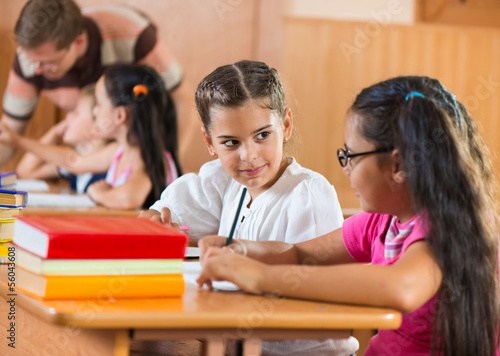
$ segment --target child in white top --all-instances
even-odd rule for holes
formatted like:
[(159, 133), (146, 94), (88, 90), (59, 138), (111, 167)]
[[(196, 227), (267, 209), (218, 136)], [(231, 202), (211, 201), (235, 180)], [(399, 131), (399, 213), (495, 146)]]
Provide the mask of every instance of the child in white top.
[[(234, 64), (219, 67), (199, 83), (195, 97), (197, 108), (203, 122), (202, 133), (210, 154), (218, 160), (207, 163), (202, 167), (198, 175), (188, 174), (178, 179), (163, 192), (160, 200), (142, 215), (169, 225), (188, 225), (191, 239), (198, 239), (209, 234), (228, 236), (244, 188), (248, 189), (233, 237), (261, 241), (275, 240), (290, 242), (298, 242), (339, 228), (344, 220), (334, 188), (323, 176), (300, 166), (293, 158), (284, 155), (283, 147), (291, 137), (293, 124), (291, 110), (285, 106), (285, 95), (276, 70), (261, 62), (241, 61)], [(298, 340), (263, 343), (263, 354), (274, 354), (284, 352), (288, 355), (314, 354), (345, 355), (353, 353), (358, 347), (357, 341), (352, 338), (348, 340)]]

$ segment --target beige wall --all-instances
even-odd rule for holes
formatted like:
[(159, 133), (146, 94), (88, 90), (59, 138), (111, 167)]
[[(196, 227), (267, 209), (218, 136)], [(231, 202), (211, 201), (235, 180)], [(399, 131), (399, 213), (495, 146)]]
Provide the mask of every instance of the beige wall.
[(298, 158), (300, 163), (325, 175), (336, 188), (343, 208), (359, 207), (359, 201), (355, 198), (348, 179), (344, 176), (336, 158), (336, 149), (343, 146), (345, 114), (355, 95), (364, 87), (396, 75), (425, 75), (437, 78), (461, 100), (481, 125), (486, 143), (495, 156), (500, 156), (500, 57), (500, 29), (419, 24), (410, 26), (388, 24), (384, 25), (374, 22), (346, 22), (331, 20), (288, 18), (286, 22), (285, 63), (283, 73), (293, 91), (295, 110), (295, 123), (301, 135), (302, 143)]
[(407, 24), (413, 23), (415, 19), (415, 0), (352, 0), (348, 1), (334, 0), (287, 0), (286, 7), (286, 15), (292, 17), (297, 17), (325, 19), (332, 19), (350, 21), (373, 21), (378, 18), (384, 22)]
[[(138, 7), (151, 16), (159, 27), (161, 36), (185, 68), (185, 82), (194, 90), (200, 79), (219, 65), (246, 58), (263, 60), (278, 68), (287, 90), (290, 104), (294, 111), (296, 128), (302, 138), (295, 152), (300, 163), (325, 175), (336, 186), (343, 208), (356, 207), (358, 203), (336, 160), (335, 149), (343, 145), (343, 124), (345, 112), (357, 92), (363, 87), (391, 76), (406, 74), (422, 74), (438, 78), (464, 102), (483, 126), (486, 141), (495, 155), (500, 155), (500, 141), (496, 138), (500, 132), (500, 22), (491, 23), (489, 19), (500, 18), (500, 7), (497, 0), (469, 0), (464, 4), (458, 0), (450, 0), (444, 9), (432, 8), (438, 3), (428, 0), (357, 0), (353, 1), (311, 0), (108, 0), (107, 3), (126, 3)], [(15, 48), (12, 32), (15, 20), (25, 0), (0, 1), (0, 10), (4, 16), (0, 26), (0, 93), (1, 95)], [(28, 134), (36, 137), (41, 135), (54, 120), (55, 110), (49, 103), (42, 103), (37, 116), (30, 124)], [(209, 158), (203, 146), (198, 126), (191, 130), (192, 152), (188, 158), (190, 170), (195, 170)], [(373, 12), (394, 9), (388, 4), (402, 4), (406, 20), (397, 20), (396, 11), (390, 21), (378, 21)], [(310, 14), (319, 12), (328, 13), (344, 18), (323, 19)], [(416, 23), (407, 25), (399, 25), (410, 18), (409, 11), (413, 4)], [(100, 0), (76, 0), (83, 6), (99, 4)], [(363, 21), (345, 20), (353, 16), (361, 17)], [(434, 16), (420, 16), (423, 11)], [(340, 5), (347, 6), (342, 13)]]

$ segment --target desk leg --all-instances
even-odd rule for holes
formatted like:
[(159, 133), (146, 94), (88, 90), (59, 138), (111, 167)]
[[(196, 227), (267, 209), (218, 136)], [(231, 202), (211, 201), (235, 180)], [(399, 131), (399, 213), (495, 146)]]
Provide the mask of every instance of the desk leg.
[(116, 331), (115, 332), (115, 338), (114, 351), (113, 356), (129, 356), (130, 344), (129, 331), (127, 330), (118, 330)]
[(250, 339), (243, 340), (243, 356), (259, 356), (261, 353), (261, 340), (256, 338), (248, 338)]
[(225, 348), (224, 343), (222, 337), (211, 336), (207, 336), (203, 341), (203, 347), (202, 354), (205, 356), (223, 356), (225, 351)]

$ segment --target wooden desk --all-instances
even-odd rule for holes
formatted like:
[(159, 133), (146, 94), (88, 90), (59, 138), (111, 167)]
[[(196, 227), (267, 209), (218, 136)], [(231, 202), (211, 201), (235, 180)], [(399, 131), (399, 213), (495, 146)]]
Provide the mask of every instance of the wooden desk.
[(126, 299), (116, 300), (40, 301), (22, 294), (10, 295), (4, 283), (7, 277), (7, 268), (4, 264), (0, 269), (0, 293), (4, 299), (15, 298), (16, 350), (7, 346), (6, 332), (9, 328), (9, 304), (4, 301), (0, 302), (0, 326), (1, 332), (0, 351), (2, 355), (10, 354), (22, 356), (45, 355), (77, 355), (86, 356), (107, 355), (122, 356), (129, 355), (129, 340), (200, 339), (205, 341), (205, 355), (224, 355), (223, 339), (244, 339), (244, 355), (254, 355), (260, 352), (260, 339), (318, 338), (347, 338), (352, 329), (398, 328), (401, 322), (400, 312), (387, 309), (255, 296), (237, 292), (215, 292), (199, 289), (188, 284), (183, 298)]

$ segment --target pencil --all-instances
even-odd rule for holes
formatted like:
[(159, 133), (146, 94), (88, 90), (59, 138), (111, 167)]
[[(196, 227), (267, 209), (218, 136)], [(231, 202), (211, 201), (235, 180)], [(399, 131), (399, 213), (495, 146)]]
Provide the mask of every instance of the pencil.
[(229, 236), (226, 242), (226, 246), (231, 244), (232, 242), (234, 232), (239, 216), (244, 200), (247, 189), (246, 187), (243, 189), (241, 197), (239, 203), (236, 213)]

